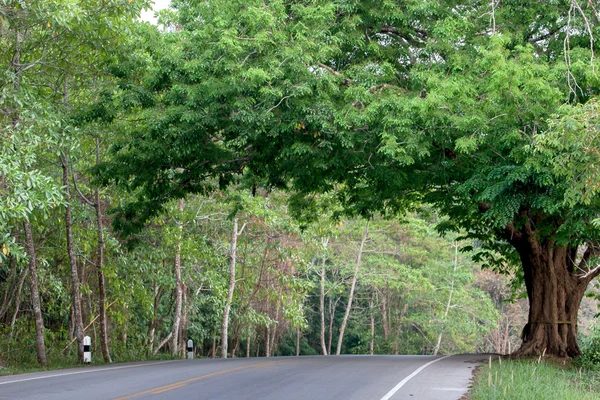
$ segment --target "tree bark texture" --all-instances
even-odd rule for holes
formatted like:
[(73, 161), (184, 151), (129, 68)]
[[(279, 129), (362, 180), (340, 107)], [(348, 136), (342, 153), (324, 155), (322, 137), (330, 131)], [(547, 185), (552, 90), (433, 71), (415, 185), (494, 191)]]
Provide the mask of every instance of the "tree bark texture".
[(362, 256), (364, 250), (364, 246), (366, 242), (368, 236), (369, 228), (369, 221), (367, 221), (364, 229), (355, 265), (351, 287), (344, 317), (341, 324), (336, 352), (336, 355), (340, 355), (345, 330), (352, 306), (354, 298), (354, 293), (358, 277), (359, 269)]
[(458, 250), (459, 246), (457, 242), (454, 242), (454, 248), (455, 250), (453, 264), (453, 274), (451, 280), (451, 284), (448, 298), (444, 314), (442, 320), (442, 324), (435, 348), (433, 354), (435, 356), (438, 354), (441, 344), (446, 322), (452, 302), (453, 295), (455, 283), (455, 278), (456, 272), (458, 268)]
[[(99, 303), (100, 323), (100, 335), (101, 349), (104, 361), (108, 364), (112, 362), (109, 348), (107, 310), (106, 308), (107, 300), (104, 271), (104, 243), (103, 218), (99, 189), (96, 186), (95, 193), (95, 201), (94, 205), (96, 213), (97, 233), (97, 264), (96, 262), (97, 271)], [(100, 164), (99, 140), (100, 139), (96, 138), (96, 165)]]
[[(178, 341), (180, 334), (180, 329), (182, 314), (182, 303), (183, 293), (181, 273), (181, 246), (183, 230), (183, 223), (181, 220), (178, 224), (179, 232), (179, 236), (177, 242), (177, 247), (175, 255), (174, 269), (176, 281), (175, 296), (175, 306), (173, 323), (172, 327), (170, 349), (172, 355), (177, 355), (178, 351)], [(178, 211), (182, 214), (185, 206), (185, 200), (180, 198)], [(181, 214), (180, 218), (184, 217)]]
[(325, 341), (325, 287), (326, 279), (325, 258), (323, 258), (322, 263), (320, 277), (320, 292), (319, 301), (320, 323), (320, 340), (322, 352), (323, 355), (328, 355), (328, 353)]
[(237, 241), (238, 237), (244, 229), (245, 225), (242, 228), (238, 233), (238, 218), (235, 216), (233, 223), (232, 239), (229, 258), (230, 264), (230, 273), (228, 291), (226, 301), (223, 312), (221, 331), (221, 358), (227, 358), (228, 340), (228, 335), (229, 315), (234, 293), (235, 285), (236, 251), (237, 253)]
[(552, 240), (552, 236), (539, 240), (540, 233), (535, 230), (535, 223), (528, 218), (520, 230), (509, 224), (506, 229), (506, 239), (516, 248), (521, 260), (529, 303), (528, 321), (523, 330), (521, 347), (512, 355), (517, 357), (549, 355), (561, 358), (571, 358), (581, 354), (577, 339), (578, 334), (577, 315), (583, 296), (590, 281), (600, 273), (599, 267), (593, 269), (587, 264), (589, 260), (597, 251), (589, 245), (578, 261), (578, 246), (559, 246)]
[(31, 226), (29, 221), (24, 221), (24, 227), (26, 239), (25, 244), (26, 251), (28, 255), (28, 266), (30, 278), (29, 287), (30, 285), (31, 299), (35, 319), (36, 335), (36, 344), (37, 358), (40, 365), (47, 366), (44, 336), (44, 324), (41, 309), (41, 303), (39, 295), (39, 286), (37, 278), (37, 261), (36, 254)]
[(66, 205), (65, 214), (65, 223), (67, 247), (68, 256), (71, 273), (72, 289), (72, 301), (74, 324), (74, 332), (77, 342), (77, 348), (78, 362), (84, 363), (83, 342), (84, 334), (80, 294), (80, 282), (73, 240), (72, 225), (70, 188), (68, 175), (69, 171), (69, 164), (66, 156), (61, 156), (61, 161), (63, 172), (62, 179), (65, 191), (65, 201)]

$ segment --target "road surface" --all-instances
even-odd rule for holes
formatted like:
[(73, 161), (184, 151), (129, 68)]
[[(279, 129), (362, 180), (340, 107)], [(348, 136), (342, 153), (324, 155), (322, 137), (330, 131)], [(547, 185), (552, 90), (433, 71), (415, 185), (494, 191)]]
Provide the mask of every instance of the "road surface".
[(487, 355), (461, 355), (444, 357), (422, 356), (328, 356), (216, 359), (202, 359), (119, 364), (0, 377), (0, 399), (78, 400), (107, 399), (199, 399), (222, 400), (323, 400), (328, 399), (355, 400), (396, 400), (400, 399), (449, 400), (458, 399), (467, 391), (473, 369), (488, 359)]

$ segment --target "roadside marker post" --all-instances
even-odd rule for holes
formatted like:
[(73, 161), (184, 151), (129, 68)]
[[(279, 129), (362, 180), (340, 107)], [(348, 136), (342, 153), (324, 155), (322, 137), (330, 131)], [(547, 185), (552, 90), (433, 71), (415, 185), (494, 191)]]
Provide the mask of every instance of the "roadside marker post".
[(89, 336), (85, 336), (84, 339), (84, 363), (91, 363), (92, 360), (91, 355), (91, 337)]
[(187, 345), (188, 359), (193, 359), (194, 357), (193, 346), (193, 342), (191, 339), (187, 341)]

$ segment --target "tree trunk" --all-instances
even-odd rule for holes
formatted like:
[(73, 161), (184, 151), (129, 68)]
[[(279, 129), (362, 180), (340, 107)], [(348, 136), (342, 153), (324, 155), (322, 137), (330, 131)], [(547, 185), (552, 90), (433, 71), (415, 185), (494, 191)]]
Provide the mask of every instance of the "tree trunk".
[(19, 279), (16, 296), (15, 297), (15, 307), (11, 322), (10, 336), (12, 338), (14, 330), (14, 326), (20, 309), (21, 297), (22, 290), (27, 274), (27, 269), (24, 269)]
[(81, 306), (80, 291), (80, 283), (73, 240), (72, 227), (70, 186), (68, 176), (69, 170), (69, 165), (67, 156), (60, 156), (63, 172), (62, 179), (64, 187), (66, 208), (65, 213), (65, 221), (67, 248), (69, 263), (71, 272), (72, 290), (72, 302), (74, 322), (75, 331), (75, 335), (77, 342), (77, 349), (78, 361), (83, 364), (84, 360), (83, 345), (84, 332)]
[[(171, 333), (171, 338), (170, 349), (172, 355), (177, 355), (178, 351), (178, 341), (180, 333), (180, 328), (182, 313), (182, 300), (183, 296), (181, 272), (181, 245), (183, 229), (183, 223), (182, 220), (178, 223), (179, 235), (177, 242), (177, 247), (175, 256), (174, 269), (176, 281), (175, 296), (175, 303), (174, 318)], [(180, 218), (182, 219), (185, 205), (185, 200), (180, 198), (179, 205)]]
[(372, 296), (369, 304), (370, 318), (370, 337), (369, 350), (369, 354), (372, 355), (374, 354), (374, 348), (375, 326), (374, 309), (374, 305), (373, 294)]
[(337, 306), (337, 300), (334, 305), (334, 303), (330, 296), (329, 299), (328, 305), (329, 317), (329, 326), (328, 335), (327, 354), (331, 355), (331, 351), (333, 338), (333, 331), (335, 315), (335, 309)]
[(519, 254), (522, 264), (529, 303), (528, 321), (522, 332), (522, 345), (512, 356), (519, 357), (549, 355), (560, 358), (571, 358), (581, 354), (577, 339), (578, 333), (577, 316), (582, 298), (590, 281), (600, 273), (600, 266), (592, 269), (587, 262), (596, 253), (592, 247), (588, 247), (578, 264), (574, 263), (578, 255), (577, 247), (558, 247), (550, 238), (539, 242), (537, 233), (532, 227), (536, 225), (529, 219), (520, 231), (509, 225), (507, 239), (515, 248)]
[(270, 357), (270, 347), (271, 349), (270, 343), (271, 335), (270, 330), (270, 326), (267, 326), (266, 329), (266, 336), (265, 353), (265, 357)]
[(388, 290), (386, 286), (386, 291), (382, 294), (381, 299), (381, 303), (382, 325), (384, 337), (384, 339), (386, 342), (389, 336), (390, 328), (388, 312), (387, 308), (387, 304)]
[(228, 291), (223, 313), (221, 328), (221, 358), (227, 358), (228, 340), (228, 335), (229, 315), (233, 297), (235, 286), (235, 275), (236, 261), (237, 241), (238, 237), (243, 231), (245, 227), (245, 223), (242, 227), (240, 231), (238, 231), (238, 218), (235, 216), (233, 226), (232, 239), (230, 251), (230, 271)]
[(29, 287), (30, 285), (31, 299), (35, 319), (36, 335), (36, 344), (37, 358), (40, 365), (47, 366), (44, 336), (44, 324), (41, 309), (41, 303), (39, 295), (39, 287), (37, 277), (37, 263), (36, 254), (30, 222), (25, 220), (24, 227), (26, 239), (25, 244), (26, 251), (28, 255), (28, 266), (30, 278)]
[(180, 337), (180, 355), (183, 360), (187, 357), (187, 344), (188, 334), (189, 318), (188, 314), (189, 312), (187, 296), (188, 289), (186, 285), (183, 285), (182, 291), (183, 293), (183, 306), (181, 327), (180, 332), (181, 332)]
[(325, 262), (326, 260), (324, 256), (322, 263), (320, 278), (320, 292), (319, 301), (320, 323), (320, 338), (322, 353), (324, 355), (328, 355), (328, 353), (325, 341), (325, 291), (326, 275)]
[(246, 350), (246, 358), (250, 358), (250, 336), (247, 337)]
[(277, 338), (278, 328), (280, 316), (280, 310), (279, 305), (277, 305), (275, 319), (275, 323), (273, 326), (271, 333), (270, 348), (269, 352), (270, 356), (275, 354)]
[(444, 314), (442, 320), (442, 324), (435, 348), (433, 354), (435, 357), (438, 353), (440, 348), (443, 335), (447, 318), (451, 305), (454, 289), (455, 281), (455, 277), (458, 266), (458, 249), (459, 245), (456, 241), (454, 244), (455, 251), (453, 263), (453, 274), (451, 280), (451, 285), (449, 294)]
[[(101, 349), (104, 361), (108, 364), (112, 362), (109, 348), (107, 310), (106, 311), (107, 300), (104, 271), (104, 246), (103, 217), (99, 189), (97, 186), (95, 192), (95, 204), (97, 231), (97, 261), (96, 266), (97, 270), (99, 303), (100, 323), (100, 335)], [(96, 165), (100, 164), (99, 140), (100, 139), (96, 138)]]
[(297, 327), (296, 330), (296, 356), (298, 357), (300, 354), (300, 328)]
[[(8, 286), (4, 292), (2, 304), (0, 307), (0, 321), (4, 320), (8, 315), (9, 310), (11, 304), (15, 297), (15, 293), (16, 287), (12, 287), (12, 291), (8, 290), (9, 288)], [(18, 275), (17, 268), (17, 263), (13, 262), (13, 257), (9, 254), (7, 258), (9, 266), (9, 275), (6, 282), (14, 282), (14, 281)], [(0, 190), (2, 190), (1, 184), (0, 186)], [(25, 272), (28, 269), (24, 269)]]
[(368, 220), (365, 225), (364, 231), (362, 237), (355, 265), (351, 287), (344, 317), (341, 324), (336, 352), (336, 355), (340, 355), (345, 330), (352, 306), (354, 294), (355, 289), (358, 277), (359, 269), (362, 256), (364, 250), (364, 246), (368, 236), (369, 224)]

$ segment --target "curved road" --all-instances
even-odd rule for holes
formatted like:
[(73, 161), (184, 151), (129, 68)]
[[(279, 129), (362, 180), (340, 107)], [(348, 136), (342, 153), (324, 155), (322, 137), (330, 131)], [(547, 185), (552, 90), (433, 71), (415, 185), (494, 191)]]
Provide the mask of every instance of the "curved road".
[(422, 356), (329, 356), (217, 359), (203, 359), (121, 364), (0, 377), (0, 399), (80, 400), (103, 399), (162, 399), (281, 400), (359, 399), (388, 400), (408, 399), (435, 400), (457, 400), (467, 391), (473, 368), (487, 361), (489, 355), (461, 355), (444, 357)]

